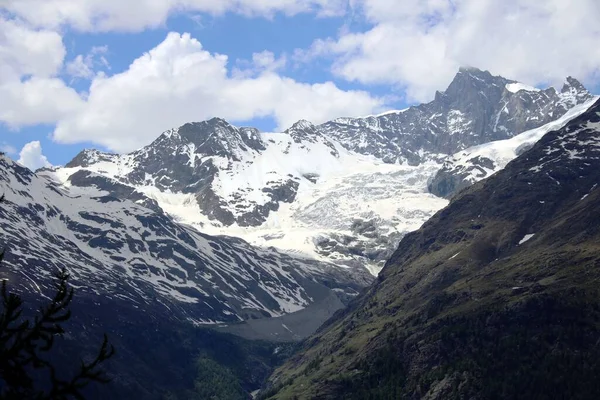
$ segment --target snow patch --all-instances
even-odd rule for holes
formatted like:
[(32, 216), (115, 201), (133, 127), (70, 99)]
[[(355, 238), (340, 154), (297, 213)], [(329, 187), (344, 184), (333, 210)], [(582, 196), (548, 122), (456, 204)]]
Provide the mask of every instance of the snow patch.
[(533, 238), (535, 234), (527, 234), (520, 240), (518, 244), (520, 245), (528, 241), (532, 238)]

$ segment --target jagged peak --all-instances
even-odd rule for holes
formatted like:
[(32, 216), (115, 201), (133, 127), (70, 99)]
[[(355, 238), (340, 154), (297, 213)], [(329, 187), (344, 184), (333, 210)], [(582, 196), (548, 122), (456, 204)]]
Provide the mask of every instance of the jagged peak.
[(82, 167), (86, 167), (95, 163), (108, 160), (116, 155), (112, 153), (105, 152), (95, 149), (88, 148), (81, 151), (68, 163), (64, 166), (67, 168)]
[(576, 92), (585, 93), (589, 93), (589, 92), (581, 82), (575, 78), (571, 76), (567, 76), (561, 90), (562, 93), (570, 91), (574, 88)]
[(287, 134), (293, 138), (295, 142), (299, 143), (306, 139), (310, 141), (314, 141), (315, 137), (320, 135), (319, 128), (309, 121), (302, 119), (295, 123), (289, 128), (283, 132)]
[(485, 71), (480, 69), (476, 67), (464, 65), (459, 67), (458, 73), (482, 73), (486, 72), (489, 73), (489, 71)]
[(301, 119), (295, 123), (289, 128), (284, 132), (288, 132), (292, 130), (298, 130), (315, 129), (316, 127), (313, 123), (307, 120), (303, 119)]
[(507, 79), (500, 76), (496, 76), (492, 75), (490, 71), (480, 69), (475, 67), (469, 66), (461, 66), (456, 74), (454, 79), (460, 78), (461, 76), (465, 76), (487, 79), (485, 80), (490, 80), (496, 78)]
[(213, 135), (223, 138), (234, 136), (237, 132), (239, 135), (238, 129), (223, 119), (218, 117), (214, 117), (207, 120), (190, 122), (185, 123), (176, 128), (169, 129), (165, 131), (151, 143), (141, 149), (133, 153), (146, 152), (156, 147), (177, 146), (188, 143), (197, 144), (203, 142), (208, 138)]
[(487, 82), (491, 84), (498, 80), (506, 81), (507, 83), (514, 82), (514, 81), (508, 79), (498, 75), (494, 75), (487, 70), (482, 70), (478, 68), (470, 66), (461, 66), (455, 76), (452, 82), (464, 80), (468, 80), (483, 81)]
[(179, 129), (191, 126), (197, 127), (200, 126), (215, 127), (219, 126), (233, 129), (237, 128), (224, 119), (219, 117), (214, 117), (203, 121), (195, 122), (189, 122), (182, 125)]
[[(494, 76), (489, 71), (467, 66), (461, 66), (446, 91), (442, 93), (452, 99), (464, 96), (466, 91), (471, 91), (478, 92), (489, 88), (501, 93), (505, 86), (513, 81), (500, 76)], [(443, 96), (439, 95), (436, 94), (436, 98), (439, 99)]]
[(179, 127), (177, 131), (180, 137), (185, 140), (194, 143), (203, 140), (211, 136), (215, 136), (223, 138), (227, 138), (239, 135), (239, 129), (222, 118), (215, 117), (210, 119), (198, 122), (188, 122)]

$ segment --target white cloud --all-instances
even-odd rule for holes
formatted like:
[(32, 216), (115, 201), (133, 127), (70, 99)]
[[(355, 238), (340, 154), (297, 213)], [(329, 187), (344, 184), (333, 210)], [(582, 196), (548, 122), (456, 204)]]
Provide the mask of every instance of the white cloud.
[(110, 70), (110, 65), (105, 55), (108, 51), (108, 46), (95, 46), (84, 56), (81, 54), (77, 55), (74, 59), (67, 63), (65, 67), (67, 74), (76, 79), (78, 78), (83, 79), (91, 79), (96, 73), (96, 67), (100, 66)]
[[(309, 84), (297, 82), (276, 74), (286, 63), (285, 56), (277, 58), (272, 52), (266, 51), (254, 54), (245, 71), (235, 73), (228, 71), (227, 56), (206, 52), (199, 42), (188, 35), (171, 34), (157, 47), (133, 61), (128, 70), (112, 76), (97, 71), (101, 68), (111, 68), (106, 59), (107, 47), (92, 48), (86, 55), (80, 54), (64, 66), (65, 49), (60, 34), (44, 29), (34, 29), (17, 20), (7, 20), (0, 18), (0, 23), (3, 30), (0, 34), (0, 121), (15, 129), (25, 126), (40, 124), (57, 124), (53, 136), (58, 141), (67, 143), (91, 141), (118, 151), (132, 150), (147, 143), (163, 130), (191, 121), (219, 116), (236, 121), (243, 121), (257, 117), (271, 116), (283, 129), (302, 117), (320, 122), (335, 116), (374, 112), (383, 102), (362, 91), (342, 91), (332, 83)], [(89, 79), (91, 84), (87, 93), (79, 94), (56, 75), (63, 70), (73, 77)]]
[[(234, 121), (244, 121), (257, 117), (273, 116), (282, 129), (302, 118), (318, 123), (342, 115), (367, 114), (380, 109), (383, 101), (360, 91), (343, 91), (330, 82), (315, 84), (300, 83), (288, 78), (282, 77), (267, 69), (255, 77), (233, 76), (228, 73), (226, 56), (207, 52), (196, 39), (187, 34), (170, 33), (163, 42), (134, 61), (126, 71), (109, 77), (100, 75), (92, 80), (86, 102), (80, 107), (74, 102), (69, 108), (74, 111), (65, 115), (58, 123), (53, 135), (54, 140), (65, 143), (91, 141), (117, 151), (129, 151), (146, 144), (162, 131), (190, 121), (199, 121), (216, 115)], [(274, 56), (264, 53), (255, 57), (255, 62), (265, 67), (275, 62)]]
[(18, 21), (3, 19), (0, 15), (0, 121), (16, 128), (22, 125), (29, 125), (41, 123), (54, 123), (61, 117), (73, 110), (81, 101), (78, 94), (61, 80), (54, 77), (62, 67), (66, 51), (61, 37), (58, 33), (42, 29), (38, 30), (32, 29)]
[(323, 16), (338, 15), (344, 12), (348, 0), (157, 0), (139, 0), (133, 1), (111, 0), (6, 0), (4, 7), (9, 11), (36, 26), (56, 28), (66, 24), (84, 31), (139, 31), (145, 28), (160, 26), (164, 24), (169, 15), (180, 12), (195, 13), (208, 13), (216, 15), (232, 12), (252, 16), (264, 16), (269, 17), (278, 12), (290, 15), (308, 12), (315, 12)]
[(33, 141), (24, 145), (24, 146), (20, 152), (20, 157), (18, 161), (21, 164), (34, 171), (40, 168), (44, 167), (48, 167), (52, 166), (47, 159), (42, 153), (42, 149), (41, 145), (39, 141)]
[(3, 19), (0, 13), (0, 84), (19, 79), (24, 75), (32, 75), (40, 77), (49, 77), (55, 75), (61, 67), (66, 51), (63, 45), (61, 36), (55, 32), (47, 30), (34, 30), (16, 21)]
[(253, 63), (255, 67), (259, 70), (274, 71), (279, 70), (285, 67), (287, 61), (285, 57), (276, 58), (273, 52), (267, 51), (266, 50), (258, 53), (253, 53), (252, 58)]
[(82, 101), (78, 94), (71, 88), (67, 87), (63, 81), (57, 78), (34, 78), (23, 81), (15, 81), (0, 85), (0, 120), (14, 128), (27, 125), (32, 125), (45, 123), (52, 124), (76, 111), (82, 105)]
[(71, 76), (75, 78), (84, 78), (88, 79), (94, 76), (93, 69), (93, 64), (89, 58), (79, 54), (73, 60), (66, 64), (66, 72)]
[(568, 2), (560, 0), (537, 1), (521, 0), (405, 0), (401, 2), (390, 0), (358, 0), (355, 6), (373, 26), (364, 32), (344, 32), (336, 39), (316, 40), (309, 52), (296, 52), (296, 60), (310, 61), (312, 57), (333, 57), (333, 73), (342, 78), (367, 84), (392, 84), (405, 91), (410, 101), (426, 101), (432, 98), (435, 90), (446, 87), (460, 65), (470, 65), (534, 85), (559, 83), (569, 74), (591, 83), (596, 83), (600, 78), (600, 31), (596, 16), (600, 15), (600, 3), (596, 0), (575, 0)]
[[(368, 28), (352, 33), (353, 23), (345, 23), (337, 38), (317, 40), (309, 50), (294, 53), (294, 61), (309, 62), (316, 57), (331, 57), (333, 73), (339, 78), (368, 85), (379, 84), (393, 87), (411, 101), (425, 101), (432, 98), (434, 91), (446, 87), (460, 65), (471, 65), (534, 85), (559, 82), (569, 74), (591, 83), (600, 80), (600, 27), (595, 20), (600, 13), (600, 1), (586, 0), (533, 2), (526, 0), (247, 0), (141, 0), (137, 2), (114, 0), (8, 0), (4, 8), (21, 19), (6, 20), (6, 13), (0, 15), (0, 120), (14, 127), (39, 123), (57, 124), (52, 137), (61, 142), (92, 141), (118, 151), (130, 150), (147, 143), (161, 131), (186, 122), (217, 116), (240, 122), (257, 117), (273, 117), (283, 129), (302, 117), (317, 123), (337, 116), (367, 114), (380, 110), (385, 100), (361, 91), (344, 91), (333, 83), (303, 83), (278, 75), (289, 61), (286, 56), (264, 51), (253, 54), (251, 61), (240, 61), (232, 68), (227, 57), (204, 50), (199, 42), (188, 35), (171, 34), (152, 50), (133, 61), (127, 70), (111, 76), (97, 70), (111, 69), (106, 58), (107, 48), (95, 48), (64, 63), (65, 51), (60, 34), (52, 30), (64, 26), (82, 30), (138, 30), (163, 24), (169, 15), (175, 13), (204, 13), (221, 14), (231, 11), (248, 15), (272, 16), (276, 12), (291, 14), (314, 11), (322, 15), (335, 15), (348, 11), (352, 19), (365, 18)], [(56, 77), (59, 71), (65, 71), (74, 78), (90, 79), (90, 86), (87, 94), (79, 94)]]
[(285, 54), (278, 58), (277, 58), (273, 52), (265, 50), (257, 53), (252, 53), (252, 61), (244, 60), (237, 60), (237, 67), (233, 69), (232, 73), (234, 76), (239, 78), (256, 76), (266, 72), (276, 72), (286, 67), (287, 63), (287, 58)]

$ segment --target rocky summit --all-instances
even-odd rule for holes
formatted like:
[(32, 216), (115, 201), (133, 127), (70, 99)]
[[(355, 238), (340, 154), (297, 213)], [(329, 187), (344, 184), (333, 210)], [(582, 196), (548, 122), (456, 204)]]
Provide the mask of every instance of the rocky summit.
[(539, 127), (562, 116), (572, 107), (590, 100), (592, 96), (578, 81), (568, 77), (560, 91), (552, 88), (540, 90), (473, 68), (461, 68), (445, 92), (437, 92), (433, 101), (406, 109), (363, 118), (340, 118), (323, 124), (321, 128), (346, 148), (361, 154), (371, 154), (387, 162), (417, 164), (435, 154), (452, 154), (476, 145), (509, 138), (528, 130)]

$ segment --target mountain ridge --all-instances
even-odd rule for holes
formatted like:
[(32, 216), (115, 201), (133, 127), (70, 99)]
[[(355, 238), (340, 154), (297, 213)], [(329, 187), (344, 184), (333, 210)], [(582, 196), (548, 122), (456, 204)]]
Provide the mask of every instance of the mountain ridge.
[[(470, 146), (510, 139), (526, 129), (538, 129), (561, 118), (570, 110), (588, 102), (593, 98), (579, 82), (568, 77), (562, 89), (534, 89), (474, 68), (461, 68), (445, 92), (439, 92), (432, 102), (395, 112), (360, 118), (339, 118), (317, 126), (302, 119), (281, 133), (265, 133), (253, 128), (234, 126), (219, 118), (197, 123), (189, 123), (163, 133), (148, 146), (126, 155), (110, 155), (91, 150), (84, 150), (65, 167), (54, 170), (57, 180), (67, 185), (83, 186), (93, 183), (91, 179), (70, 179), (81, 170), (105, 176), (110, 180), (103, 183), (96, 176), (95, 185), (148, 205), (160, 207), (179, 221), (211, 234), (238, 236), (258, 246), (272, 246), (329, 262), (360, 268), (365, 266), (375, 275), (404, 234), (417, 228), (446, 203), (442, 198), (474, 181), (461, 167), (454, 167), (452, 161), (458, 150), (467, 152)], [(487, 157), (469, 169), (485, 171), (476, 180), (487, 176), (502, 165)], [(438, 190), (432, 180), (448, 187), (447, 193)]]
[[(210, 236), (176, 223), (159, 207), (149, 207), (142, 198), (135, 200), (127, 191), (121, 197), (86, 186), (65, 187), (56, 183), (48, 171), (40, 171), (37, 175), (2, 156), (0, 160), (0, 181), (6, 201), (0, 211), (0, 226), (4, 232), (3, 239), (11, 250), (5, 259), (13, 278), (23, 275), (20, 279), (25, 291), (36, 291), (49, 284), (50, 276), (45, 266), (32, 260), (46, 260), (53, 265), (69, 265), (72, 271), (72, 283), (96, 295), (115, 296), (130, 300), (141, 307), (150, 307), (157, 298), (173, 310), (175, 317), (197, 323), (233, 322), (251, 318), (278, 316), (299, 310), (327, 295), (334, 287), (351, 296), (370, 280), (367, 272), (346, 269), (269, 249), (258, 249), (239, 238)], [(39, 277), (32, 287), (27, 278), (31, 273)], [(95, 176), (78, 177), (84, 181)]]

